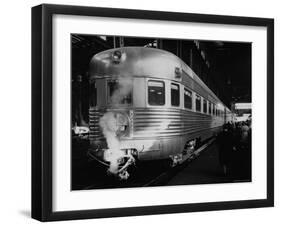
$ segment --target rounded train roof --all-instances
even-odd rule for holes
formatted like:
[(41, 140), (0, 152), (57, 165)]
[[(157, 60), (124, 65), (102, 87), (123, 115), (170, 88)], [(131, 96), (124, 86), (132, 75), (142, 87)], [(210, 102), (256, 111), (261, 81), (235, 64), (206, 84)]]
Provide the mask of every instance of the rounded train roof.
[[(175, 72), (176, 68), (181, 69), (183, 65), (182, 61), (178, 57), (171, 53), (160, 49), (151, 48), (143, 47), (121, 47), (123, 48), (110, 49), (99, 53), (93, 56), (90, 62), (90, 74), (91, 78), (95, 77), (106, 76), (112, 77), (127, 76), (134, 76), (132, 77), (145, 76), (170, 79), (175, 79)], [(115, 61), (114, 55), (117, 55)]]

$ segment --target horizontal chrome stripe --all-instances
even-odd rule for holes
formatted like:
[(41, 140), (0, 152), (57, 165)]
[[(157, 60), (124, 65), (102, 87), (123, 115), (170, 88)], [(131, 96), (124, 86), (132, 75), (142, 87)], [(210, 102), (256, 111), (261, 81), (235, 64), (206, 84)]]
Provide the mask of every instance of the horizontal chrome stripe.
[(172, 133), (168, 133), (164, 132), (157, 133), (157, 135), (153, 134), (148, 135), (150, 136), (145, 136), (145, 134), (136, 134), (134, 135), (134, 139), (149, 139), (162, 138), (169, 137), (180, 136), (184, 136), (191, 135), (197, 133), (201, 133), (208, 130), (212, 130), (217, 128), (219, 127), (215, 127), (213, 128), (209, 128), (201, 129), (191, 130), (187, 132), (183, 131), (176, 132)]
[(138, 137), (141, 136), (145, 137), (156, 136), (161, 136), (166, 135), (166, 136), (187, 134), (190, 133), (194, 133), (200, 131), (217, 127), (222, 125), (222, 120), (216, 117), (210, 115), (206, 115), (201, 113), (178, 109), (135, 109), (134, 114), (133, 123), (134, 121), (134, 137)]
[[(134, 111), (132, 123), (133, 123), (133, 129), (132, 138), (140, 138), (149, 139), (151, 136), (156, 137), (175, 136), (194, 133), (210, 129), (221, 126), (223, 123), (223, 119), (209, 115), (191, 111), (179, 109), (164, 109), (142, 108), (140, 109), (133, 109)], [(99, 126), (99, 119), (105, 113), (95, 109), (89, 109), (89, 116), (90, 139), (99, 139), (104, 138)]]

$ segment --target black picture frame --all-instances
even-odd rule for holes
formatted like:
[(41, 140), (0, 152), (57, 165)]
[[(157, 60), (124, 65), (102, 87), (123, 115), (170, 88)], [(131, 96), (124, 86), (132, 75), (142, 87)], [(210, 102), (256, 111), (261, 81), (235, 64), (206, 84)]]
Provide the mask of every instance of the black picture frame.
[[(269, 207), (274, 205), (274, 19), (260, 18), (198, 14), (167, 12), (124, 9), (58, 5), (43, 4), (32, 8), (32, 218), (42, 221), (49, 221), (94, 218), (115, 217), (141, 215), (174, 213), (200, 211), (220, 210), (250, 208), (265, 207)], [(52, 54), (52, 19), (55, 14), (105, 17), (116, 18), (138, 19), (203, 23), (234, 25), (242, 25), (263, 27), (267, 27), (267, 173), (267, 195), (266, 199), (234, 201), (187, 204), (175, 204), (156, 206), (86, 210), (78, 210), (59, 212), (54, 212), (52, 209), (53, 198), (52, 193), (52, 126), (53, 120), (52, 115), (53, 103)]]

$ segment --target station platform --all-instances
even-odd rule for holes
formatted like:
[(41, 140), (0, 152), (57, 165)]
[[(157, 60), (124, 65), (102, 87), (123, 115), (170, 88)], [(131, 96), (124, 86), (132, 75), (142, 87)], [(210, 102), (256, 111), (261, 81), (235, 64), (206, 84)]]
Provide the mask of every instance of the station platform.
[[(179, 171), (168, 181), (166, 185), (179, 185), (202, 184), (218, 183), (243, 182), (247, 182), (251, 181), (249, 169), (249, 163), (245, 163), (244, 159), (234, 159), (231, 166), (227, 174), (225, 174), (223, 167), (220, 163), (219, 158), (219, 151), (217, 143), (213, 141), (213, 143), (203, 150), (197, 158), (192, 161)], [(244, 165), (247, 164), (247, 166)]]

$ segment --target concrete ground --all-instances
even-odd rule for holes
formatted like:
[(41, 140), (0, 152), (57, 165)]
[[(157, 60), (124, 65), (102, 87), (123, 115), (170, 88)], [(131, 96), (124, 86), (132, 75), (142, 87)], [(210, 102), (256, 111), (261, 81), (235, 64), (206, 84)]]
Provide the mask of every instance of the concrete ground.
[(178, 185), (197, 184), (216, 183), (237, 182), (246, 181), (250, 181), (250, 175), (249, 168), (250, 162), (245, 162), (245, 160), (237, 158), (233, 158), (231, 169), (227, 175), (224, 174), (223, 168), (220, 164), (219, 159), (219, 151), (216, 142), (214, 142), (207, 148), (202, 152), (198, 158), (194, 160), (190, 163), (183, 169), (176, 174), (166, 185)]

